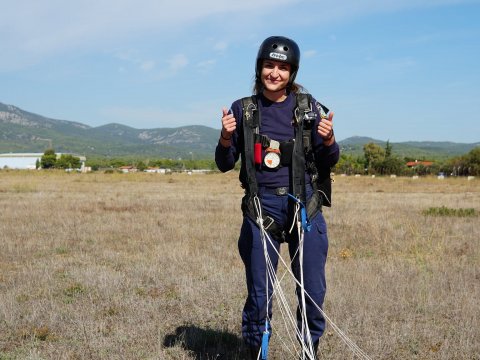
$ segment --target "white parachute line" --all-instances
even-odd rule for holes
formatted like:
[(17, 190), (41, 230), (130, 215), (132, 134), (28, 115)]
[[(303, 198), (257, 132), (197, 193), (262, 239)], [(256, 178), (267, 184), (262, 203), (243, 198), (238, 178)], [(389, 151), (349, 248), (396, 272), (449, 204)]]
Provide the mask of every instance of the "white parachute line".
[(301, 228), (301, 224), (298, 224), (299, 228), (299, 249), (300, 247), (299, 256), (300, 272), (301, 300), (302, 306), (300, 307), (301, 311), (302, 323), (302, 346), (303, 354), (307, 353), (307, 348), (313, 355), (313, 343), (311, 338), (310, 331), (308, 324), (307, 314), (306, 310), (305, 291), (304, 283), (303, 264), (303, 256), (304, 234)]
[[(285, 329), (287, 333), (289, 344), (290, 342), (291, 347), (287, 345), (286, 341), (280, 335), (279, 338), (285, 348), (289, 351), (291, 355), (295, 355), (291, 349), (292, 346), (295, 350), (298, 344), (296, 339), (302, 339), (301, 335), (297, 327), (296, 317), (293, 313), (285, 294), (281, 286), (281, 282), (288, 273), (286, 271), (279, 280), (278, 275), (276, 275), (274, 267), (270, 257), (268, 256), (267, 262), (269, 271), (273, 285), (273, 291), (271, 297), (276, 296), (279, 308)], [(262, 231), (276, 252), (276, 249), (268, 233), (263, 228)], [(295, 336), (292, 335), (292, 329), (294, 329)], [(274, 322), (272, 318), (271, 322), (273, 327)]]
[[(291, 328), (297, 330), (296, 319), (290, 308), (289, 304), (284, 292), (279, 283), (279, 280), (274, 282), (274, 291), (278, 304), (279, 309), (281, 314), (281, 319), (283, 320), (284, 326), (287, 332), (288, 339), (291, 346), (295, 347), (295, 338), (292, 334)], [(290, 350), (290, 347), (286, 345), (285, 340), (281, 337), (280, 337), (286, 348)], [(272, 327), (275, 323), (272, 318)], [(272, 279), (273, 282), (276, 279)]]
[[(295, 206), (294, 218), (292, 222), (292, 226), (289, 231), (292, 232), (296, 223), (297, 229), (298, 245), (294, 255), (291, 258), (290, 265), (297, 255), (299, 256), (300, 278), (300, 290), (301, 288), (300, 300), (298, 300), (298, 293), (297, 296), (297, 304), (300, 312), (302, 327), (298, 338), (301, 339), (302, 353), (302, 359), (305, 360), (305, 355), (309, 359), (315, 359), (313, 343), (310, 332), (306, 311), (305, 290), (304, 286), (303, 263), (304, 230), (301, 221), (301, 217), (300, 213), (301, 209), (301, 205), (298, 201)], [(301, 300), (301, 305), (298, 303)]]
[[(274, 294), (277, 298), (282, 310), (289, 310), (288, 301), (283, 290), (281, 286), (281, 282), (286, 274), (286, 272), (280, 280), (276, 274), (275, 269), (272, 262), (270, 257), (268, 255), (267, 263), (270, 276), (270, 281), (274, 284), (272, 293), (271, 298), (273, 298)], [(287, 313), (290, 323), (294, 325), (297, 322), (291, 311), (288, 311)], [(267, 233), (265, 233), (266, 237), (268, 238), (272, 245), (271, 239)]]
[[(256, 195), (253, 200), (257, 216), (256, 220), (260, 230), (261, 238), (266, 266), (267, 269), (266, 274), (265, 284), (266, 296), (266, 326), (268, 320), (269, 323), (271, 320), (268, 313), (270, 300), (269, 293), (269, 276), (268, 265), (271, 261), (268, 252), (267, 246), (267, 242), (265, 237), (266, 233), (263, 226), (263, 220), (262, 209), (261, 204), (259, 199)], [(264, 331), (268, 331), (267, 326)]]
[[(296, 285), (302, 287), (302, 295), (304, 294), (313, 303), (316, 308), (324, 317), (334, 330), (355, 355), (367, 360), (371, 360), (371, 358), (361, 349), (338, 327), (305, 290), (300, 282), (295, 277), (295, 276), (279, 252), (274, 245), (270, 237), (263, 226), (263, 219), (261, 206), (259, 198), (254, 196), (254, 203), (257, 214), (257, 224), (260, 230), (264, 251), (265, 260), (271, 265), (271, 276), (272, 284), (276, 284), (276, 273), (267, 250), (267, 245), (266, 240), (268, 240), (274, 250), (277, 254), (278, 258)], [(278, 284), (278, 289), (274, 287), (272, 293), (281, 294), (284, 298), (284, 294), (280, 284)], [(268, 319), (268, 307), (270, 299), (268, 295), (268, 266), (267, 269), (267, 317)], [(311, 354), (307, 350), (307, 356), (313, 359), (313, 349)], [(302, 347), (304, 347), (304, 340), (302, 336), (297, 337), (301, 339)], [(297, 211), (294, 218), (298, 221), (298, 213)], [(297, 335), (299, 333), (295, 322), (294, 328), (295, 327)], [(291, 314), (288, 304), (285, 308)], [(295, 224), (295, 220), (290, 231), (291, 232)]]
[[(266, 265), (266, 284), (267, 304), (266, 302), (267, 310), (266, 315), (271, 327), (272, 325), (272, 320), (268, 315), (269, 304), (275, 294), (276, 294), (284, 321), (288, 336), (291, 343), (295, 348), (295, 342), (291, 334), (291, 328), (295, 329), (296, 333), (298, 339), (302, 338), (298, 332), (296, 324), (296, 319), (291, 310), (285, 295), (281, 286), (281, 282), (276, 275), (276, 270), (268, 253), (267, 244), (266, 239), (268, 241), (276, 253), (279, 254), (269, 235), (263, 227), (263, 218), (259, 201), (258, 198), (256, 204), (258, 217), (257, 222), (261, 231), (261, 237)], [(269, 279), (273, 287), (272, 288), (272, 295), (268, 297)], [(285, 319), (289, 320), (291, 326), (289, 327)], [(289, 347), (285, 346), (290, 352), (291, 352)], [(286, 275), (286, 272), (282, 278)], [(284, 342), (282, 338), (282, 342)]]
[[(297, 348), (296, 344), (297, 344), (291, 333), (291, 328), (295, 329), (296, 338), (301, 344), (303, 349), (302, 354), (306, 355), (309, 359), (314, 359), (313, 345), (311, 339), (309, 331), (302, 330), (298, 330), (296, 318), (291, 309), (281, 286), (281, 281), (289, 272), (285, 272), (281, 279), (276, 276), (275, 269), (271, 260), (267, 252), (267, 263), (268, 265), (267, 270), (273, 285), (272, 298), (275, 294), (279, 303), (279, 307), (287, 334), (291, 344), (295, 349)], [(262, 228), (262, 235), (266, 238), (277, 253), (278, 256), (281, 257), (274, 245), (268, 233)], [(293, 355), (294, 355), (290, 348), (282, 337), (279, 337), (285, 348)], [(310, 346), (304, 342), (305, 334), (308, 334), (308, 338), (310, 339)], [(306, 317), (300, 306), (302, 317), (304, 320)], [(297, 255), (299, 250), (298, 247), (292, 259)], [(290, 323), (290, 328), (287, 324)], [(288, 268), (285, 263), (284, 266)]]
[[(319, 312), (323, 315), (327, 322), (331, 325), (333, 329), (339, 336), (342, 340), (350, 349), (354, 354), (364, 359), (371, 360), (371, 358), (350, 339), (333, 321), (321, 308), (305, 290), (305, 295), (314, 305)], [(281, 264), (282, 264), (285, 269), (286, 273), (288, 273), (293, 280), (296, 285), (301, 286), (300, 282), (296, 279), (293, 273), (279, 252), (275, 247), (272, 242), (270, 237), (263, 228), (262, 225), (261, 229), (266, 235), (266, 239), (271, 243), (272, 247), (277, 254)], [(298, 338), (301, 339), (301, 337)]]

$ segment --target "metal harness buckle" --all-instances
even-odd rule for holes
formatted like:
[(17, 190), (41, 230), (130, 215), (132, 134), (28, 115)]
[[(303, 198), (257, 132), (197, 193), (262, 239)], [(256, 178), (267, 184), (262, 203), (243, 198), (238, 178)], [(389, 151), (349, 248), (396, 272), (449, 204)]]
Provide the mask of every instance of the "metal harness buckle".
[(268, 216), (264, 216), (266, 217), (263, 220), (263, 226), (265, 230), (269, 230), (268, 229), (275, 221), (272, 217)]

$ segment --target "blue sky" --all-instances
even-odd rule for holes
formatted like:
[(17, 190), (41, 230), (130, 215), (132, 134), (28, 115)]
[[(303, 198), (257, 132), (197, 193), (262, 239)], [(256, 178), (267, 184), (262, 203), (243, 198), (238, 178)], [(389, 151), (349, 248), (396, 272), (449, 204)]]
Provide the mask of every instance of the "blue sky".
[(57, 0), (0, 0), (2, 19), (0, 23), (0, 101), (47, 117), (81, 122), (94, 127), (114, 122), (137, 128), (173, 127), (198, 124), (220, 129), (221, 108), (251, 93), (255, 58), (261, 40), (271, 35), (283, 35), (295, 39), (303, 52), (297, 80), (319, 100), (335, 112), (334, 120), (337, 137), (364, 136), (395, 142), (413, 140), (449, 141), (471, 143), (480, 141), (480, 1), (454, 0), (363, 0), (248, 0), (238, 1), (204, 0), (200, 1), (130, 0), (61, 1)]

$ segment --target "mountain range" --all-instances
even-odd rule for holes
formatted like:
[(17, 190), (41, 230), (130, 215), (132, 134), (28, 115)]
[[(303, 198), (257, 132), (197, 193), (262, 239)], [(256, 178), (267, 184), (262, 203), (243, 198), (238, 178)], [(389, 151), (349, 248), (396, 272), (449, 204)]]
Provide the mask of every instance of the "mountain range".
[[(26, 111), (14, 106), (0, 103), (0, 153), (41, 152), (50, 147), (61, 153), (72, 153), (89, 156), (116, 157), (193, 158), (197, 159), (206, 158), (212, 158), (219, 136), (219, 130), (205, 126), (196, 125), (173, 128), (138, 129), (115, 123), (94, 127), (77, 122), (53, 119)], [(393, 153), (399, 156), (406, 156), (414, 158), (435, 159), (461, 155), (480, 145), (480, 143), (469, 144), (448, 142), (403, 142), (392, 143)], [(384, 147), (386, 141), (378, 140), (367, 137), (354, 136), (338, 142), (344, 154), (363, 155), (363, 145), (372, 142)]]

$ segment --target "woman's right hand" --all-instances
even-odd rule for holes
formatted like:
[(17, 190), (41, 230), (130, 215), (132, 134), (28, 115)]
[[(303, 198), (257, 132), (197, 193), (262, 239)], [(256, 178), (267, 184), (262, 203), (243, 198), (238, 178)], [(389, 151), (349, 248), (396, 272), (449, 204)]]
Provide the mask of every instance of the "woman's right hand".
[(229, 110), (228, 110), (224, 107), (222, 110), (222, 120), (221, 118), (222, 123), (221, 136), (220, 140), (223, 146), (224, 145), (229, 146), (231, 142), (231, 138), (233, 133), (236, 129), (236, 120), (232, 112), (229, 115)]

